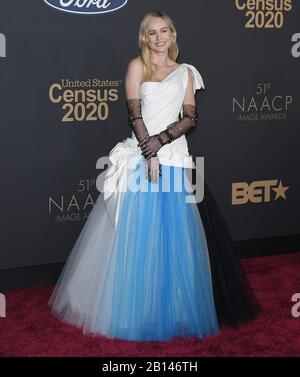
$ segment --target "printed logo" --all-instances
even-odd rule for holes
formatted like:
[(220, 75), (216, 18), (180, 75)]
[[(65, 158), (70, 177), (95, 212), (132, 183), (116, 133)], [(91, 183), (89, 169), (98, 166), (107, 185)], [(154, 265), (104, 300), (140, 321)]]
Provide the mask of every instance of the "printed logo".
[[(240, 205), (248, 203), (259, 203), (268, 202), (282, 198), (286, 200), (286, 192), (289, 188), (289, 186), (284, 186), (281, 180), (277, 179), (272, 179), (274, 180), (256, 181), (249, 184), (246, 182), (238, 182), (232, 183), (232, 205)], [(274, 191), (276, 195), (270, 195)]]
[(61, 121), (65, 123), (76, 123), (80, 122), (85, 125), (89, 122), (93, 122), (104, 121), (108, 119), (110, 112), (110, 104), (118, 100), (119, 98), (119, 89), (120, 83), (115, 80), (105, 80), (101, 78), (90, 78), (86, 80), (80, 80), (76, 79), (72, 80), (68, 78), (63, 78), (50, 84), (48, 95), (51, 103), (56, 104), (61, 114)]
[[(115, 193), (119, 196), (121, 192), (125, 192), (130, 191), (135, 193), (139, 191), (146, 192), (150, 191), (153, 192), (170, 192), (171, 189), (175, 192), (185, 192), (185, 203), (201, 203), (204, 197), (204, 157), (196, 157), (196, 162), (193, 161), (192, 156), (186, 156), (182, 158), (180, 165), (187, 167), (183, 173), (181, 167), (173, 167), (173, 174), (171, 174), (172, 167), (168, 165), (162, 165), (160, 177), (157, 175), (153, 180), (149, 180), (148, 175), (148, 167), (143, 157), (136, 153), (136, 149), (132, 148), (134, 152), (131, 156), (121, 146), (114, 151), (118, 153), (118, 157), (115, 157), (113, 152), (110, 156), (103, 156), (98, 159), (96, 165), (96, 169), (104, 169), (107, 164), (108, 168), (99, 174), (96, 181), (96, 187), (98, 191), (104, 194), (105, 201)], [(131, 142), (128, 137), (125, 143), (130, 146)]]
[(83, 14), (97, 14), (110, 12), (115, 11), (126, 5), (127, 0), (43, 0), (46, 4), (58, 10), (72, 13)]
[(289, 108), (294, 104), (294, 98), (292, 94), (287, 93), (283, 93), (274, 87), (271, 82), (261, 82), (256, 85), (255, 91), (251, 94), (249, 94), (238, 96), (234, 96), (232, 102), (232, 111), (236, 116), (236, 120), (239, 122), (256, 122), (273, 120), (271, 121), (279, 121), (287, 119), (289, 112)]
[(291, 12), (293, 9), (293, 5), (292, 0), (235, 0), (235, 6), (238, 11), (246, 18), (246, 22), (244, 27), (247, 29), (280, 29), (284, 27), (284, 23), (287, 12)]

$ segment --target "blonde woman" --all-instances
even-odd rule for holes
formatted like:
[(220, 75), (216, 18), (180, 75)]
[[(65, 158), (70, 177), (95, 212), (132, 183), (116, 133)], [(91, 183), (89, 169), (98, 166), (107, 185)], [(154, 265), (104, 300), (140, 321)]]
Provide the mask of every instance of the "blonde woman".
[(197, 122), (195, 91), (204, 87), (203, 78), (192, 64), (176, 62), (179, 51), (175, 26), (169, 16), (159, 10), (146, 13), (140, 25), (139, 36), (140, 55), (129, 62), (125, 80), (126, 102), (131, 136), (116, 145), (109, 154), (112, 165), (107, 169), (102, 191), (69, 257), (49, 302), (54, 314), (66, 322), (81, 327), (86, 335), (104, 335), (110, 338), (145, 341), (169, 340), (176, 336), (194, 336), (198, 338), (219, 334), (221, 324), (237, 325), (255, 317), (259, 308), (239, 264), (222, 217), (206, 185), (205, 198), (198, 208), (196, 203), (186, 200), (189, 195), (186, 170), (194, 167), (189, 153), (186, 135), (187, 131), (194, 130)]

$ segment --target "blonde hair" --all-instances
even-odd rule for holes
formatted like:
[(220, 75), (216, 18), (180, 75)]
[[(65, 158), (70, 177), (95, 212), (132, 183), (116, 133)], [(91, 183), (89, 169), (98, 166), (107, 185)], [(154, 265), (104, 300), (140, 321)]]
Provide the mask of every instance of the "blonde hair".
[(173, 37), (173, 41), (168, 50), (168, 54), (169, 58), (175, 62), (178, 56), (179, 52), (179, 48), (177, 42), (177, 34), (174, 23), (168, 15), (161, 11), (150, 11), (146, 13), (141, 22), (139, 30), (138, 44), (141, 51), (141, 57), (143, 65), (144, 71), (144, 79), (146, 80), (150, 79), (152, 73), (152, 69), (150, 57), (150, 50), (147, 42), (147, 38), (148, 24), (152, 18), (159, 17), (166, 21), (171, 31)]

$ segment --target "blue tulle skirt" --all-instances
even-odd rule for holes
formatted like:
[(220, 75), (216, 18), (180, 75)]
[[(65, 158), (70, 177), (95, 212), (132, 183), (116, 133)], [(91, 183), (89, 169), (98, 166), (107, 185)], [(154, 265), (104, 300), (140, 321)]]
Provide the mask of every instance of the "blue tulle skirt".
[[(94, 335), (101, 334), (113, 338), (147, 341), (154, 340), (169, 340), (176, 336), (195, 336), (199, 338), (219, 333), (216, 311), (214, 300), (209, 258), (205, 233), (196, 203), (186, 203), (186, 194), (184, 180), (185, 168), (162, 165), (162, 175), (157, 183), (149, 182), (143, 175), (143, 158), (135, 169), (141, 169), (140, 182), (142, 190), (122, 192), (120, 211), (117, 227), (113, 227), (101, 193), (73, 249), (49, 301), (54, 313), (67, 322), (82, 327), (84, 334)], [(163, 188), (163, 176), (169, 187), (167, 191)]]

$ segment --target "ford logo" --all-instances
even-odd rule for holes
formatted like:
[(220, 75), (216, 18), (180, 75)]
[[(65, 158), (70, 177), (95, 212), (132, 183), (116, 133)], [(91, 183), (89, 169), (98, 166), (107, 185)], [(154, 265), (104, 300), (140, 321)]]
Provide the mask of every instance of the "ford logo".
[(85, 14), (97, 14), (110, 12), (115, 11), (126, 5), (127, 0), (44, 0), (45, 3), (54, 8), (63, 11), (72, 13)]

